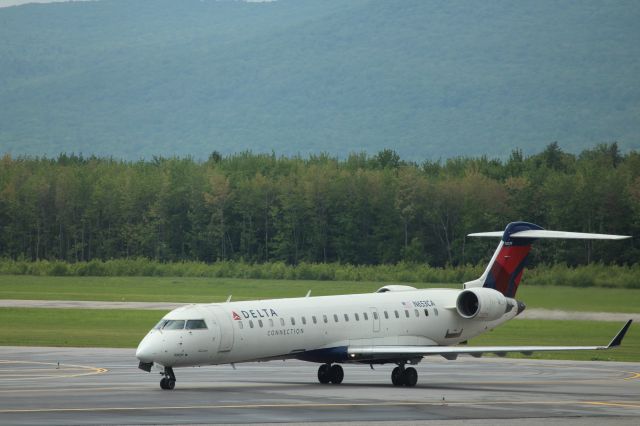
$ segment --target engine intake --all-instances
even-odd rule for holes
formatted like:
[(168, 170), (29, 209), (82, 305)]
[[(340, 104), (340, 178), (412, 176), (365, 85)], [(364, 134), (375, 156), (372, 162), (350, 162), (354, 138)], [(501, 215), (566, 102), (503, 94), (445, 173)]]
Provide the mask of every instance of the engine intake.
[(513, 307), (505, 296), (501, 293), (495, 290), (487, 288), (473, 288), (462, 291), (458, 296), (456, 302), (456, 307), (458, 314), (464, 318), (469, 319), (475, 318), (488, 321), (495, 320), (501, 317)]

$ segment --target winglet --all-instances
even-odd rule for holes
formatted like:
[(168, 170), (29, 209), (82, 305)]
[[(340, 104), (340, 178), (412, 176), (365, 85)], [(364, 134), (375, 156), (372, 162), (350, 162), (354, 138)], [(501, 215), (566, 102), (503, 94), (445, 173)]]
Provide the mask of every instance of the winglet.
[(620, 346), (624, 337), (630, 326), (632, 322), (631, 318), (622, 328), (613, 339), (609, 344), (607, 347), (607, 349), (614, 347)]

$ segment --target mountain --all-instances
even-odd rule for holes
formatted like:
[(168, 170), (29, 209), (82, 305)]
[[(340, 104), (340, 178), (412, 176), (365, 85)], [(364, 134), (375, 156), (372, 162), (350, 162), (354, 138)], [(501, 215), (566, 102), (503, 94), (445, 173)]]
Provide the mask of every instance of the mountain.
[(0, 153), (56, 156), (60, 151), (133, 159), (172, 155), (206, 158), (214, 149), (224, 154), (246, 150), (291, 155), (324, 152), (336, 155), (393, 148), (405, 159), (434, 159), (462, 155), (506, 156), (516, 147), (529, 154), (556, 140), (566, 151), (577, 152), (596, 143), (618, 141), (623, 150), (640, 149), (640, 3), (636, 1), (464, 1), (284, 0), (261, 2), (173, 0), (104, 0), (100, 1), (26, 5), (0, 9), (0, 149)]

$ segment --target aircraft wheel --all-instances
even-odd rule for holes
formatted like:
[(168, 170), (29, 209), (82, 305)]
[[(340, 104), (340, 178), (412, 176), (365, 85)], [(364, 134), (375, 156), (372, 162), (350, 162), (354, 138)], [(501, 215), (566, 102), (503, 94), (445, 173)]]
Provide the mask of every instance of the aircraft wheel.
[(334, 364), (334, 365), (330, 367), (330, 379), (331, 383), (335, 384), (339, 384), (342, 383), (344, 377), (344, 373), (343, 369), (340, 365), (336, 364)]
[(417, 384), (418, 376), (417, 372), (414, 367), (410, 367), (405, 369), (403, 376), (403, 382), (404, 386), (411, 387), (415, 386)]
[(161, 378), (160, 385), (161, 389), (166, 390), (174, 390), (176, 381), (166, 377), (162, 379)]
[(395, 367), (392, 371), (391, 376), (391, 380), (393, 385), (396, 386), (401, 386), (402, 384), (402, 372), (400, 368), (401, 367)]
[(318, 368), (318, 372), (317, 375), (318, 379), (321, 384), (326, 384), (330, 382), (331, 380), (330, 370), (331, 366), (328, 364), (323, 364)]

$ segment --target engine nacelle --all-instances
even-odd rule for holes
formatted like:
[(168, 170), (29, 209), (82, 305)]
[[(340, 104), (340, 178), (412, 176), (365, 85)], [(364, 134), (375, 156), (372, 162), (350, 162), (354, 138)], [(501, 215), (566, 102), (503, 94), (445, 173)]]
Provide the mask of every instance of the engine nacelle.
[(493, 289), (487, 288), (473, 288), (462, 291), (458, 296), (456, 302), (456, 309), (460, 316), (467, 319), (471, 319), (475, 318), (488, 321), (496, 320), (501, 317), (513, 307), (505, 296), (501, 293)]

